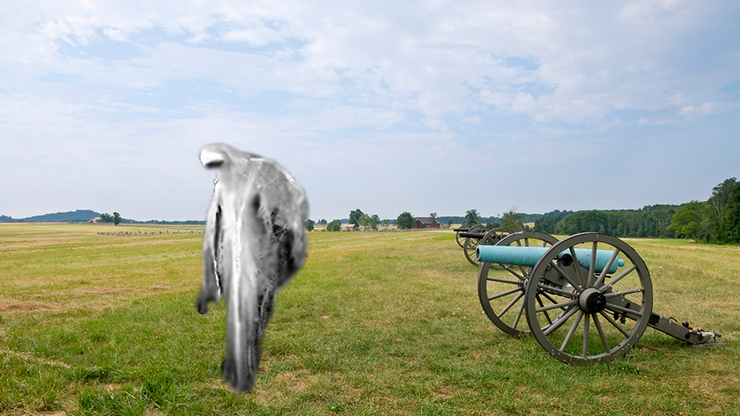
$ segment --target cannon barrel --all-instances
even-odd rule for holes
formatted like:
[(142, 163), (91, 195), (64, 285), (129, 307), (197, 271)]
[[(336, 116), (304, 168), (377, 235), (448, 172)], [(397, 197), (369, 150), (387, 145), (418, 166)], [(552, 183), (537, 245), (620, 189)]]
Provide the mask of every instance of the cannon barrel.
[(467, 238), (481, 239), (486, 235), (483, 233), (478, 233), (462, 232), (464, 233), (460, 233), (460, 237)]
[[(478, 246), (476, 250), (476, 260), (484, 262), (516, 265), (534, 267), (539, 260), (551, 248), (547, 247), (498, 246)], [(597, 250), (595, 265), (595, 272), (600, 273), (606, 266), (613, 253), (612, 251), (604, 250)], [(580, 248), (573, 249), (580, 264), (587, 268), (590, 268), (591, 254), (592, 250)], [(616, 272), (618, 268), (624, 265), (624, 260), (616, 257), (608, 271), (610, 274)], [(570, 250), (566, 250), (559, 254), (560, 258), (570, 257)]]

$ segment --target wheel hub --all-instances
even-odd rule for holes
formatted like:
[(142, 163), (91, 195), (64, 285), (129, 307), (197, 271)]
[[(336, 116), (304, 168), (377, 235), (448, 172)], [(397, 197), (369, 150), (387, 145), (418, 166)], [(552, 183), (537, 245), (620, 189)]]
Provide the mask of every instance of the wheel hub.
[(606, 306), (607, 302), (605, 296), (596, 289), (592, 288), (588, 288), (581, 293), (579, 297), (579, 305), (582, 310), (588, 313), (597, 313), (603, 310)]

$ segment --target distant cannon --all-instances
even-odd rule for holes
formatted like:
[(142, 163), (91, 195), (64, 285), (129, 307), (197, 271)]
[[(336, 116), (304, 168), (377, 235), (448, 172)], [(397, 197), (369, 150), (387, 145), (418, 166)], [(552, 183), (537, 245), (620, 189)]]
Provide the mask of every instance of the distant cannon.
[[(457, 242), (463, 249), (466, 258), (473, 266), (479, 266), (479, 262), (475, 259), (476, 248), (480, 245), (494, 245), (500, 241), (503, 237), (512, 233), (510, 229), (498, 227), (488, 231), (483, 225), (477, 225), (467, 229), (460, 228), (454, 230), (457, 232), (456, 237)], [(461, 238), (463, 242), (460, 243)]]
[[(571, 236), (560, 241), (547, 234), (535, 232), (522, 232), (509, 235), (499, 241), (496, 246), (477, 246), (476, 253), (481, 265), (478, 283), (479, 298), (485, 314), (499, 328), (514, 337), (530, 331), (546, 351), (564, 363), (582, 364), (610, 361), (623, 355), (636, 344), (648, 326), (656, 329), (690, 344), (703, 344), (715, 341), (722, 335), (689, 326), (688, 321), (680, 324), (653, 312), (653, 290), (648, 268), (635, 250), (620, 239), (597, 233), (584, 233)], [(499, 264), (507, 273), (493, 270), (492, 264)], [(524, 326), (522, 316), (526, 317), (528, 329)]]

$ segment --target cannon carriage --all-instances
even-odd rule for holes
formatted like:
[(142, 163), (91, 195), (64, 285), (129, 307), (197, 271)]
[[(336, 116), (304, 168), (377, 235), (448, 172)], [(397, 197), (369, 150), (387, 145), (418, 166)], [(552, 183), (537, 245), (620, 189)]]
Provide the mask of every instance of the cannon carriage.
[[(715, 342), (722, 335), (691, 327), (686, 321), (681, 324), (653, 312), (653, 288), (648, 268), (637, 252), (621, 239), (597, 233), (581, 233), (560, 240), (541, 232), (521, 232), (505, 236), (495, 245), (477, 245), (476, 258), (481, 264), (478, 281), (479, 298), (485, 314), (499, 328), (513, 337), (530, 332), (548, 353), (564, 363), (581, 364), (611, 361), (623, 355), (637, 343), (647, 327), (653, 328), (693, 345)], [(508, 273), (494, 271), (493, 265), (498, 265)]]
[(480, 245), (495, 245), (504, 237), (512, 233), (509, 229), (500, 227), (487, 230), (485, 226), (479, 225), (475, 225), (469, 228), (458, 228), (453, 230), (456, 231), (456, 240), (459, 246), (462, 247), (466, 260), (474, 266), (479, 266), (480, 264), (476, 257), (476, 248)]

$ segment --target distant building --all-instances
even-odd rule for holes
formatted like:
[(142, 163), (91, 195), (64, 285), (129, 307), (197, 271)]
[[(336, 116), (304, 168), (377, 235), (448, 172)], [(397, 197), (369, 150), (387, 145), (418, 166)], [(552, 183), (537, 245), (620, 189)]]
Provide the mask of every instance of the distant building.
[(357, 229), (357, 225), (352, 223), (344, 224), (344, 223), (340, 225), (341, 232), (342, 231), (353, 231)]
[(414, 228), (440, 228), (440, 226), (439, 222), (436, 222), (433, 226), (433, 221), (432, 217), (415, 217), (414, 220), (413, 225), (414, 223)]
[(102, 219), (100, 217), (96, 217), (88, 221), (88, 223), (98, 223), (102, 222)]

